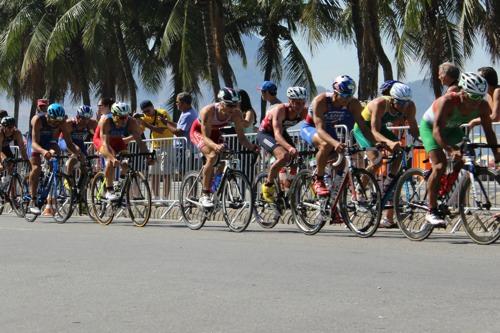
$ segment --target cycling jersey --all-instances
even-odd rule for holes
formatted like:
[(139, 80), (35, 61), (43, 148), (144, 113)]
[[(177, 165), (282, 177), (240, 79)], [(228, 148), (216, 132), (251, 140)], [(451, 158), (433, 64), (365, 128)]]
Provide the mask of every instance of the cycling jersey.
[[(404, 114), (396, 110), (397, 111), (392, 110), (390, 100), (393, 99), (389, 96), (382, 96), (383, 99), (386, 100), (386, 107), (383, 115), (381, 121), (381, 126), (379, 130), (379, 133), (388, 139), (392, 141), (399, 141), (398, 137), (391, 131), (387, 127), (388, 123), (393, 123), (397, 121), (405, 118)], [(375, 143), (370, 141), (366, 138), (357, 124), (353, 128), (353, 134), (355, 138), (357, 143), (363, 148), (374, 147)], [(366, 105), (361, 114), (366, 124), (367, 128), (371, 130), (372, 111), (370, 110), (368, 105)]]
[[(346, 125), (349, 132), (352, 130), (355, 122), (354, 117), (350, 110), (345, 106), (335, 106), (333, 103), (333, 93), (326, 93), (326, 98), (327, 110), (323, 113), (323, 117), (325, 130), (330, 136), (336, 140), (339, 140), (335, 126), (336, 125)], [(300, 137), (310, 145), (313, 145), (313, 137), (317, 134), (317, 130), (315, 127), (313, 110), (313, 106), (311, 105), (308, 110), (307, 116), (300, 130)]]
[[(102, 116), (106, 117), (106, 122), (110, 123), (111, 127), (107, 134), (111, 148), (117, 153), (127, 150), (127, 144), (122, 139), (130, 135), (128, 128), (131, 118), (128, 116), (125, 126), (121, 127), (116, 126), (116, 125), (112, 118), (113, 118), (111, 113)], [(93, 141), (95, 147), (99, 152), (102, 146), (101, 129), (98, 125), (94, 134)]]
[(4, 136), (3, 137), (2, 145), (1, 150), (4, 155), (8, 158), (14, 158), (14, 155), (10, 147), (11, 143), (13, 142), (16, 135), (19, 131), (16, 129), (10, 136), (6, 136), (5, 132), (4, 130), (0, 130), (0, 135)]
[[(57, 149), (58, 137), (62, 132), (60, 127), (54, 127), (50, 126), (47, 119), (47, 115), (44, 113), (40, 113), (38, 116), (41, 122), (41, 126), (39, 130), (39, 141), (38, 143), (43, 149), (48, 150), (53, 149)], [(34, 152), (32, 149), (32, 139), (30, 131), (28, 141), (28, 154), (31, 154), (32, 157), (36, 157), (40, 156), (40, 153)]]
[[(85, 144), (85, 140), (89, 137), (90, 131), (87, 127), (79, 128), (75, 120), (74, 119), (70, 121), (72, 130), (71, 131), (71, 138), (74, 144), (78, 146), (82, 152), (86, 155), (87, 153), (87, 148)], [(67, 151), (67, 145), (62, 135), (60, 135), (58, 144), (62, 151)]]
[[(220, 103), (216, 103), (211, 106), (214, 110), (211, 125), (211, 132), (210, 139), (216, 143), (219, 144), (223, 142), (221, 133), (220, 129), (225, 126), (229, 124), (231, 117), (224, 120), (219, 119), (220, 107), (221, 107)], [(191, 127), (190, 134), (190, 141), (200, 149), (202, 149), (205, 145), (203, 138), (202, 132), (202, 128), (201, 119), (197, 118), (193, 123)]]
[[(460, 105), (461, 99), (459, 95), (455, 93), (450, 93), (440, 98), (449, 98), (453, 105), (453, 108), (451, 113), (446, 120), (445, 124), (445, 128), (442, 129), (442, 137), (445, 138), (447, 143), (451, 145), (455, 145), (461, 141), (465, 135), (465, 132), (461, 129), (461, 125), (465, 124), (478, 117), (479, 117), (479, 110), (477, 109), (464, 115), (461, 112), (458, 106)], [(438, 149), (443, 149), (435, 140), (433, 134), (433, 128), (435, 120), (435, 112), (438, 106), (439, 99), (434, 101), (424, 114), (424, 115), (420, 124), (420, 134), (424, 147), (427, 152)]]
[[(272, 117), (271, 113), (267, 113), (265, 117), (262, 121), (256, 138), (259, 145), (272, 154), (275, 148), (279, 146), (274, 136), (274, 130), (272, 122)], [(283, 103), (285, 110), (285, 118), (282, 123), (282, 135), (289, 145), (295, 146), (292, 139), (288, 133), (287, 129), (296, 125), (302, 121), (302, 113), (298, 113), (294, 119), (288, 119), (290, 107), (289, 103)]]

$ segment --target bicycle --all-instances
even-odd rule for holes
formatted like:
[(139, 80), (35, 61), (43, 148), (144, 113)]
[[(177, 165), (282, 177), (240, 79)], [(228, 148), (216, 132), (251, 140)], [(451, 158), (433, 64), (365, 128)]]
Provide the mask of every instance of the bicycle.
[[(363, 151), (374, 150), (378, 148), (363, 148), (347, 146), (343, 154), (339, 154), (337, 161), (332, 164), (330, 176), (332, 180), (331, 184), (326, 184), (330, 189), (330, 195), (323, 197), (317, 196), (313, 188), (314, 172), (309, 170), (303, 170), (298, 173), (291, 187), (292, 194), (291, 199), (292, 214), (297, 225), (304, 234), (313, 235), (320, 231), (329, 218), (335, 218), (339, 212), (347, 227), (359, 237), (370, 237), (377, 230), (381, 217), (381, 199), (380, 190), (374, 175), (363, 169), (353, 166), (352, 155)], [(335, 175), (335, 167), (341, 164), (344, 159), (347, 163), (347, 169), (340, 175)]]
[(115, 157), (123, 163), (128, 165), (126, 174), (120, 177), (113, 185), (115, 193), (119, 192), (118, 198), (112, 201), (105, 199), (106, 187), (106, 177), (103, 171), (96, 173), (91, 183), (91, 206), (89, 209), (100, 224), (109, 225), (113, 220), (119, 209), (127, 209), (129, 215), (135, 226), (142, 227), (146, 225), (150, 218), (152, 209), (151, 196), (151, 191), (147, 179), (142, 172), (135, 169), (133, 163), (129, 163), (130, 159), (137, 157), (149, 157), (154, 160), (156, 159), (155, 151), (143, 153), (121, 153)]
[[(90, 155), (85, 157), (84, 163), (75, 165), (75, 170), (72, 175), (75, 186), (74, 190), (75, 194), (74, 198), (75, 202), (79, 215), (88, 215), (92, 220), (97, 221), (94, 212), (90, 197), (90, 185), (92, 180), (96, 173), (92, 165), (92, 161), (101, 157), (97, 155)], [(77, 167), (80, 166), (80, 169)]]
[[(500, 185), (500, 176), (494, 171), (476, 164), (474, 149), (479, 148), (491, 148), (491, 146), (481, 143), (471, 143), (468, 137), (464, 137), (460, 146), (465, 160), (458, 178), (449, 189), (440, 189), (443, 194), (438, 196), (438, 209), (448, 222), (459, 216), (459, 220), (452, 230), (458, 229), (459, 222), (463, 224), (466, 233), (477, 244), (486, 245), (494, 242), (500, 238), (500, 207), (496, 203), (496, 192)], [(402, 175), (397, 184), (394, 197), (396, 218), (399, 227), (405, 236), (411, 240), (419, 241), (427, 239), (436, 227), (425, 221), (425, 216), (429, 210), (427, 194), (427, 181), (432, 171), (412, 168), (408, 170)], [(449, 209), (450, 200), (458, 190), (458, 213)], [(484, 213), (484, 217), (479, 216)], [(486, 185), (482, 181), (486, 181)]]
[(212, 194), (214, 205), (212, 208), (205, 208), (199, 203), (199, 199), (202, 194), (203, 167), (198, 171), (191, 171), (184, 178), (181, 184), (179, 200), (179, 204), (183, 220), (190, 229), (195, 230), (202, 228), (206, 221), (215, 216), (222, 208), (222, 213), (224, 221), (231, 231), (237, 232), (241, 232), (245, 230), (250, 222), (253, 214), (254, 206), (254, 196), (252, 192), (252, 187), (246, 175), (239, 171), (239, 160), (235, 155), (249, 154), (253, 154), (252, 166), (256, 161), (257, 153), (249, 151), (225, 151), (219, 155), (218, 159), (214, 166), (216, 171), (219, 163), (223, 163), (222, 173), (222, 177), (219, 185)]
[[(65, 223), (72, 215), (74, 208), (74, 187), (72, 178), (68, 175), (61, 171), (62, 169), (60, 165), (61, 161), (67, 158), (67, 156), (54, 156), (43, 164), (41, 173), (39, 178), (39, 182), (35, 204), (41, 211), (46, 202), (48, 197), (51, 195), (55, 212), (53, 218), (58, 223)], [(27, 185), (23, 197), (23, 203), (26, 221), (30, 222), (34, 222), (39, 215), (31, 213), (29, 207), (31, 200)]]
[[(264, 200), (261, 191), (262, 185), (266, 182), (268, 174), (267, 172), (262, 172), (257, 176), (254, 184), (253, 191), (255, 194), (255, 211), (254, 213), (256, 222), (263, 228), (270, 229), (274, 227), (285, 214), (286, 210), (290, 210), (290, 189), (284, 189), (278, 178), (274, 180), (276, 191), (277, 189), (275, 200), (272, 204)], [(288, 171), (293, 170), (300, 171), (307, 168), (304, 158), (315, 154), (315, 151), (301, 151), (296, 158), (292, 159), (286, 167)]]
[(18, 217), (24, 217), (25, 213), (23, 206), (23, 194), (27, 186), (26, 182), (21, 175), (17, 171), (19, 163), (29, 163), (29, 160), (26, 160), (18, 158), (6, 158), (3, 162), (4, 167), (7, 168), (8, 165), (13, 165), (11, 174), (5, 176), (1, 178), (5, 181), (0, 182), (0, 214), (2, 214), (4, 210), (7, 203), (11, 206), (12, 209)]

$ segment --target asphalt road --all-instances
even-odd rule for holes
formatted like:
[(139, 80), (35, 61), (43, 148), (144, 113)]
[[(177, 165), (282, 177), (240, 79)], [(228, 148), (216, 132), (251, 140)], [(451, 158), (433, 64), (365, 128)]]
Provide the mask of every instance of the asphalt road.
[(153, 224), (139, 229), (127, 223), (118, 223), (105, 227), (77, 218), (63, 225), (41, 220), (31, 224), (11, 216), (0, 216), (0, 332), (446, 332), (500, 332), (500, 244), (479, 247), (462, 235), (435, 235), (423, 242), (412, 242), (402, 237), (397, 230), (380, 231), (370, 239), (358, 239), (342, 229), (324, 231), (314, 237), (299, 234), (293, 225), (280, 225), (274, 230), (263, 230), (253, 224), (247, 233), (233, 234), (220, 225), (208, 225), (200, 231), (192, 231), (178, 224)]

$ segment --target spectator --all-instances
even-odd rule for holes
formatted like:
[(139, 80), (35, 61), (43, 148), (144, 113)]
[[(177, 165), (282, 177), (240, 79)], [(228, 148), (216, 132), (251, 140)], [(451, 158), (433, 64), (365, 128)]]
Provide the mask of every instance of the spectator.
[(140, 118), (136, 118), (142, 126), (150, 130), (150, 137), (153, 141), (151, 147), (156, 151), (157, 157), (157, 162), (151, 168), (151, 172), (153, 180), (153, 200), (157, 201), (161, 199), (159, 195), (160, 181), (161, 176), (164, 176), (163, 180), (164, 184), (162, 194), (163, 192), (163, 199), (167, 199), (170, 187), (170, 176), (171, 170), (168, 169), (167, 158), (172, 147), (171, 142), (163, 140), (154, 140), (157, 139), (165, 139), (172, 138), (175, 131), (176, 133), (177, 125), (171, 118), (167, 111), (163, 109), (156, 109), (151, 101), (147, 100), (141, 102), (140, 107), (143, 112), (144, 116)]
[(114, 98), (104, 97), (98, 101), (98, 110), (96, 116), (98, 122), (101, 116), (101, 115), (108, 114), (111, 112), (111, 107), (115, 102)]
[(439, 70), (438, 75), (440, 81), (442, 85), (448, 87), (445, 93), (454, 92), (458, 92), (459, 90), (458, 83), (460, 74), (460, 70), (453, 64), (449, 62), (445, 62), (439, 66)]
[(5, 110), (0, 110), (0, 120), (3, 118), (8, 116), (8, 112)]
[(259, 90), (261, 91), (261, 96), (262, 100), (266, 101), (267, 104), (268, 102), (271, 108), (273, 105), (281, 103), (281, 101), (276, 97), (277, 93), (277, 86), (271, 81), (264, 81), (258, 89)]
[(178, 120), (176, 131), (173, 133), (178, 137), (186, 138), (187, 142), (187, 147), (184, 140), (176, 140), (176, 165), (175, 163), (176, 171), (180, 177), (183, 177), (188, 161), (192, 162), (189, 165), (191, 170), (194, 166), (194, 150), (189, 135), (193, 122), (198, 118), (198, 113), (192, 106), (192, 96), (186, 92), (181, 92), (176, 97), (176, 105), (181, 114)]
[(257, 116), (255, 111), (252, 106), (249, 95), (245, 90), (241, 89), (238, 91), (241, 100), (240, 105), (240, 110), (241, 110), (245, 125), (245, 133), (255, 133), (256, 129), (255, 125)]
[[(486, 80), (488, 84), (487, 94), (485, 98), (490, 106), (491, 112), (491, 118), (493, 122), (500, 122), (500, 87), (498, 84), (498, 77), (497, 73), (494, 68), (490, 67), (482, 67), (478, 69), (478, 74)], [(474, 125), (478, 124), (481, 122), (477, 119), (470, 122)]]
[(47, 113), (47, 109), (49, 105), (49, 100), (47, 99), (38, 99), (37, 102), (37, 115), (44, 115)]

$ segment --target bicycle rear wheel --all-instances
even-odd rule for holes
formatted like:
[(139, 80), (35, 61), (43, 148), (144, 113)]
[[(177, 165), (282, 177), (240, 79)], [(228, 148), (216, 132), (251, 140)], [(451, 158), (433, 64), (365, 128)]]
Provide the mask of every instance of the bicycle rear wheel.
[(130, 217), (135, 225), (139, 227), (142, 227), (146, 225), (150, 218), (152, 209), (150, 188), (146, 178), (141, 172), (136, 172), (131, 176), (126, 198), (127, 206)]
[(500, 205), (497, 198), (497, 193), (500, 189), (500, 176), (494, 172), (485, 168), (477, 168), (474, 178), (474, 184), (471, 183), (470, 177), (465, 178), (461, 185), (459, 195), (459, 209), (464, 228), (469, 237), (476, 243), (482, 245), (486, 245), (496, 242), (500, 237)]
[(181, 187), (179, 195), (179, 203), (182, 216), (185, 223), (191, 230), (197, 230), (201, 228), (207, 220), (207, 216), (204, 211), (204, 210), (199, 204), (199, 198), (201, 197), (202, 191), (201, 176), (199, 179), (199, 172), (195, 171), (190, 171), (184, 178), (181, 184)]
[(98, 223), (106, 225), (110, 224), (113, 220), (115, 212), (113, 205), (109, 201), (105, 200), (106, 187), (106, 183), (105, 176), (103, 172), (98, 172), (94, 177), (91, 182), (91, 207), (89, 207), (89, 211), (93, 211), (96, 219)]
[(428, 211), (427, 194), (427, 182), (424, 176), (424, 171), (420, 169), (409, 169), (401, 175), (396, 185), (394, 199), (394, 208), (397, 224), (405, 236), (411, 240), (420, 241), (425, 239), (432, 233), (433, 228), (430, 224), (426, 222), (425, 217)]
[(75, 203), (74, 200), (74, 187), (72, 178), (65, 174), (60, 173), (57, 178), (57, 181), (51, 186), (55, 186), (52, 192), (54, 195), (54, 220), (59, 223), (65, 223), (72, 215), (74, 208)]
[(252, 187), (249, 180), (241, 171), (236, 170), (227, 171), (222, 187), (222, 204), (223, 218), (229, 229), (235, 232), (241, 232), (245, 230), (250, 222), (253, 215), (254, 207), (254, 197), (252, 191)]
[(348, 182), (344, 187), (339, 201), (340, 212), (344, 221), (348, 228), (358, 236), (364, 238), (372, 236), (376, 231), (380, 222), (382, 209), (381, 206), (381, 196), (379, 187), (375, 178), (371, 173), (363, 169), (355, 169), (346, 176), (349, 177)]
[[(255, 211), (254, 216), (257, 223), (262, 227), (268, 229), (273, 228), (279, 221), (281, 217), (282, 213), (278, 207), (281, 206), (281, 210), (285, 207), (284, 203), (277, 202), (273, 203), (269, 203), (264, 200), (262, 194), (262, 184), (266, 183), (267, 177), (267, 173), (262, 173), (257, 176), (254, 186), (253, 191), (255, 196), (254, 209)], [(278, 200), (284, 200), (281, 198), (275, 198)]]
[(326, 208), (322, 208), (330, 198), (319, 198), (314, 191), (312, 186), (313, 182), (313, 173), (308, 170), (301, 170), (295, 177), (291, 185), (289, 198), (291, 208), (295, 223), (304, 234), (313, 235), (320, 231), (327, 221), (327, 217), (324, 213), (330, 209)]

